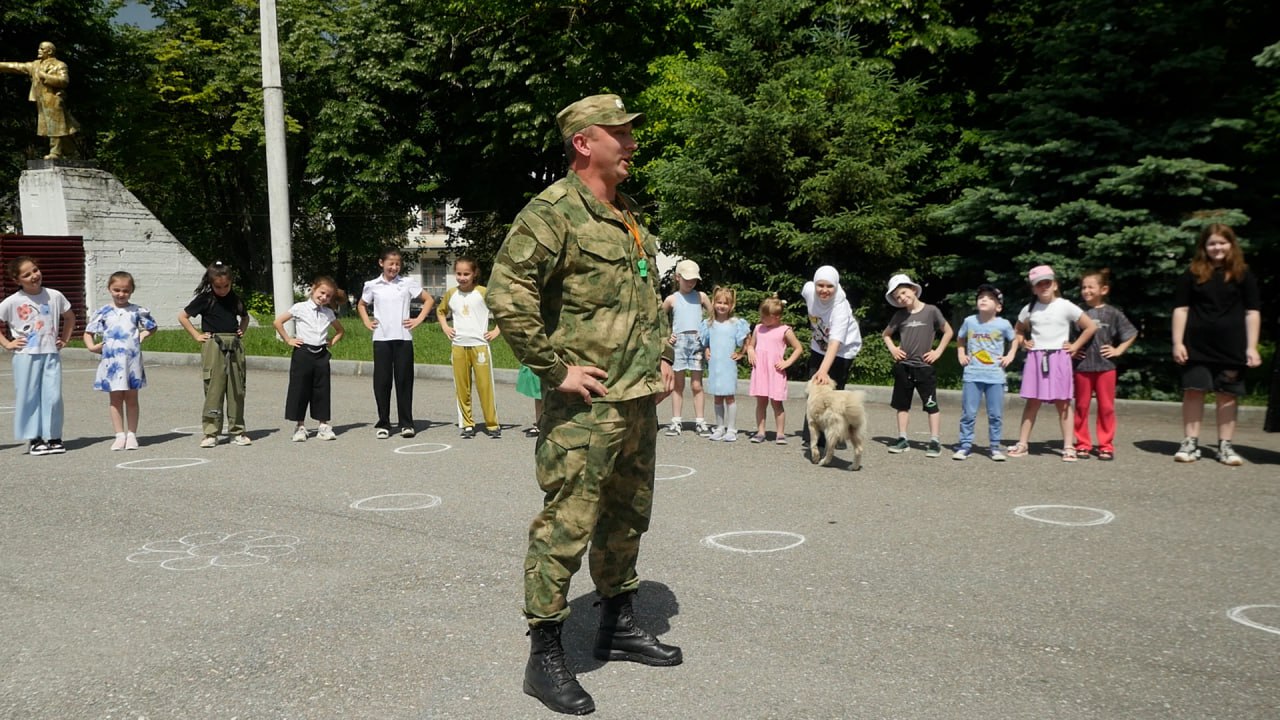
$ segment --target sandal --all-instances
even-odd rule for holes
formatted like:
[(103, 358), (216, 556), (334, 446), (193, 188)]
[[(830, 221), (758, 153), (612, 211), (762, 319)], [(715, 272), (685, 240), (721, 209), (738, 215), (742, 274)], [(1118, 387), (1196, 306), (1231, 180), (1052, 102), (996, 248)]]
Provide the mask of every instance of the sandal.
[(1075, 448), (1065, 448), (1062, 453), (1062, 462), (1075, 462), (1079, 459)]
[(1027, 444), (1019, 442), (1007, 450), (1007, 456), (1015, 458), (1027, 456), (1029, 453), (1029, 448)]
[(1107, 451), (1099, 451), (1097, 458), (1101, 461), (1110, 461), (1114, 460), (1114, 453)]

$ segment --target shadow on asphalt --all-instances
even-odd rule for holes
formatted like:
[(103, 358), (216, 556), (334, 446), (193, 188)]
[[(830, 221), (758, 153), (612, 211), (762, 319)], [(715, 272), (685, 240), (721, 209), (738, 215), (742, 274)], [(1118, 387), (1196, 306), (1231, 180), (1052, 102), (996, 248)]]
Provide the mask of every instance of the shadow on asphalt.
[[(1234, 448), (1248, 463), (1262, 465), (1280, 464), (1280, 451), (1241, 444), (1234, 444)], [(1134, 443), (1135, 447), (1144, 452), (1169, 457), (1172, 461), (1172, 456), (1178, 451), (1179, 442), (1160, 440), (1142, 440)], [(1202, 460), (1216, 461), (1216, 443), (1201, 443)]]
[[(571, 615), (565, 626), (563, 642), (570, 667), (577, 673), (591, 672), (607, 664), (594, 658), (592, 652), (600, 614), (599, 596), (594, 592), (590, 592), (570, 601)], [(668, 586), (659, 582), (642, 580), (633, 602), (634, 617), (638, 626), (660, 639), (671, 630), (670, 619), (679, 614), (679, 602)]]

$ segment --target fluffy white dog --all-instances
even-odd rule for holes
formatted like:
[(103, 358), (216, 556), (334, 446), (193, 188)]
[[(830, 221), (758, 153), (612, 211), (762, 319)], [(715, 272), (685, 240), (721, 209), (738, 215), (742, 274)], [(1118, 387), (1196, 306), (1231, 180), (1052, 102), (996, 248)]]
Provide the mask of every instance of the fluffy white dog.
[[(855, 452), (851, 470), (860, 470), (866, 436), (864, 403), (866, 394), (862, 391), (836, 390), (832, 384), (817, 385), (811, 380), (807, 385), (806, 413), (811, 445), (810, 456), (812, 462), (825, 466), (830, 464), (837, 444), (846, 439)], [(826, 442), (825, 453), (819, 461), (818, 438), (825, 434)]]

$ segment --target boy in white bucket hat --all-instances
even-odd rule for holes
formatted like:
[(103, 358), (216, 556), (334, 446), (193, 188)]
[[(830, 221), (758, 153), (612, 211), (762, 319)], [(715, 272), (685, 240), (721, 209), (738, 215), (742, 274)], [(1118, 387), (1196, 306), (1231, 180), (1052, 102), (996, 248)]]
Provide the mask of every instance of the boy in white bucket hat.
[[(921, 301), (922, 287), (904, 274), (896, 274), (889, 280), (885, 298), (889, 304), (899, 309), (892, 317), (882, 336), (886, 346), (894, 359), (894, 385), (890, 404), (897, 412), (898, 440), (889, 447), (889, 453), (902, 453), (910, 449), (907, 432), (912, 393), (918, 393), (929, 422), (930, 440), (926, 448), (926, 457), (936, 457), (941, 454), (940, 430), (941, 420), (936, 394), (937, 381), (934, 364), (945, 350), (953, 336), (953, 330), (937, 307)], [(936, 332), (942, 333), (935, 349), (934, 342)]]

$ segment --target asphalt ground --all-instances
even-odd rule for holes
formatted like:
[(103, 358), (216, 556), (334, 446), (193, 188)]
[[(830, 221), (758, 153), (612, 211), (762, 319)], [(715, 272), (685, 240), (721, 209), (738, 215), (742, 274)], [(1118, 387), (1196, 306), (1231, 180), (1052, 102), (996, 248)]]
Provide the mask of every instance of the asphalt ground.
[[(849, 471), (849, 450), (838, 451), (836, 467), (813, 467), (792, 444), (711, 443), (692, 434), (660, 438), (654, 522), (642, 545), (641, 623), (684, 650), (685, 664), (670, 669), (594, 661), (590, 652), (597, 611), (585, 568), (576, 581), (565, 640), (571, 666), (605, 718), (1272, 718), (1280, 713), (1280, 436), (1261, 432), (1262, 413), (1246, 412), (1235, 442), (1247, 465), (1174, 464), (1180, 424), (1177, 405), (1121, 403), (1117, 461), (1064, 463), (1045, 446), (1056, 431), (1051, 409), (1041, 411), (1032, 456), (999, 464), (980, 454), (963, 463), (924, 456), (922, 432), (910, 453), (889, 455), (893, 416), (877, 389), (870, 409), (872, 443), (860, 472)], [(282, 410), (287, 374), (256, 358), (250, 365), (247, 410), (252, 446), (199, 449), (199, 368), (152, 353), (142, 397), (141, 450), (112, 453), (106, 395), (90, 389), (95, 362), (68, 350), (64, 378), (67, 455), (32, 457), (8, 437), (12, 398), (8, 362), (0, 366), (0, 514), (0, 718), (556, 718), (520, 689), (528, 643), (520, 613), (525, 532), (542, 499), (532, 477), (531, 403), (506, 382), (497, 387), (504, 437), (458, 438), (451, 384), (442, 368), (423, 368), (415, 389), (418, 437), (375, 440), (369, 376), (339, 375), (333, 381), (337, 441), (293, 443)], [(944, 395), (944, 439), (955, 440), (956, 401)], [(751, 427), (754, 402), (743, 396), (738, 425)], [(789, 427), (799, 429), (803, 403), (788, 401)], [(1015, 401), (1005, 420), (1010, 438), (1021, 405)]]

